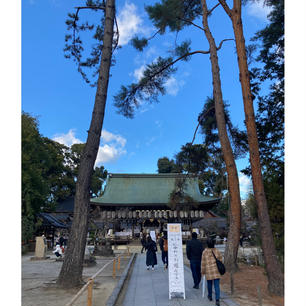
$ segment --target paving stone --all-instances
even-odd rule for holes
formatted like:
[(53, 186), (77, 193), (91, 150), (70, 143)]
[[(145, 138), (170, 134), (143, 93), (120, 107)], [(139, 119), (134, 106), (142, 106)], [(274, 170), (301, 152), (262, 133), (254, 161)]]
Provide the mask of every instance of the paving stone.
[[(165, 271), (162, 265), (157, 266), (154, 271), (146, 269), (145, 261), (146, 255), (144, 254), (138, 254), (134, 266), (128, 286), (127, 292), (122, 306), (198, 306), (211, 306), (216, 305), (214, 301), (209, 301), (206, 296), (203, 298), (201, 289), (193, 289), (193, 281), (191, 272), (189, 268), (185, 267), (184, 271), (185, 283), (185, 291), (186, 299), (180, 298), (173, 298), (169, 301), (169, 294), (168, 290), (169, 286), (168, 279), (168, 270)], [(233, 306), (237, 305), (226, 296), (223, 302), (222, 298), (224, 295), (221, 291), (221, 299), (220, 303), (222, 306), (229, 305)], [(159, 255), (158, 260), (161, 260)]]

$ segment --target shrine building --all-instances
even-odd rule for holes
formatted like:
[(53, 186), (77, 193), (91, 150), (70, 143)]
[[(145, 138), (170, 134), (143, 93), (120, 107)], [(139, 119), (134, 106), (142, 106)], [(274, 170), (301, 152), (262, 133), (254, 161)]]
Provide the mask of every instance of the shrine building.
[(182, 223), (183, 237), (189, 238), (193, 223), (203, 219), (218, 217), (209, 210), (219, 202), (219, 198), (205, 196), (200, 193), (197, 176), (193, 174), (163, 173), (161, 174), (113, 174), (109, 173), (103, 195), (90, 200), (91, 212), (94, 221), (98, 228), (108, 235), (127, 236), (131, 238), (135, 238), (139, 237), (140, 232), (148, 232), (152, 230), (159, 233), (167, 229), (167, 222)]

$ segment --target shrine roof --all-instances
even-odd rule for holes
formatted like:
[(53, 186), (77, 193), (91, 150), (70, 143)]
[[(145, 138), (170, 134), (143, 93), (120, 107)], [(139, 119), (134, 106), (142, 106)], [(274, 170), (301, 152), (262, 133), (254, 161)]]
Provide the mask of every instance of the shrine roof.
[(198, 177), (193, 174), (165, 173), (158, 174), (112, 174), (110, 173), (107, 179), (104, 194), (100, 197), (90, 199), (92, 203), (99, 204), (103, 206), (110, 205), (138, 205), (142, 204), (147, 205), (168, 205), (170, 202), (170, 195), (175, 188), (177, 180), (185, 180), (184, 194), (186, 195), (194, 200), (191, 204), (195, 203), (204, 204), (211, 204), (219, 202), (219, 199), (214, 197), (203, 196), (200, 192), (198, 184)]

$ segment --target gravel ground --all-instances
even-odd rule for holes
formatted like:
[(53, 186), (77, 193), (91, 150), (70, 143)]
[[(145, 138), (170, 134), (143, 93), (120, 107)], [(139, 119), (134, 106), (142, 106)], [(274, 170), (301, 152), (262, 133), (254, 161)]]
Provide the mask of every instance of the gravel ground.
[[(78, 291), (78, 289), (72, 289), (66, 290), (55, 287), (55, 282), (62, 266), (62, 262), (55, 261), (55, 257), (52, 253), (46, 254), (52, 258), (46, 260), (32, 261), (30, 259), (34, 254), (22, 255), (22, 306), (63, 306), (71, 300)], [(117, 272), (115, 280), (113, 279), (112, 274), (113, 265), (111, 264), (95, 279), (93, 293), (93, 306), (104, 306), (107, 300), (117, 283), (128, 262), (130, 257), (126, 255), (121, 258), (120, 270)], [(83, 279), (86, 280), (98, 271), (101, 267), (113, 258), (100, 257), (96, 256), (97, 265), (90, 267), (84, 267), (83, 272)], [(86, 290), (82, 295), (73, 305), (80, 306), (86, 305), (87, 295)]]

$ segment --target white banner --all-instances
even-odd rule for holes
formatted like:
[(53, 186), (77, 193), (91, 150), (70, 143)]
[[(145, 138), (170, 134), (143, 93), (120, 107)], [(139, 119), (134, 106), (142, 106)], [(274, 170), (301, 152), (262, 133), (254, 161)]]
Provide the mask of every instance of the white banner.
[(181, 224), (173, 223), (167, 223), (168, 241), (168, 260), (169, 282), (169, 299), (174, 296), (185, 297), (184, 272), (183, 254), (182, 245), (182, 239)]
[(150, 231), (150, 235), (152, 240), (156, 242), (156, 236), (155, 231)]

